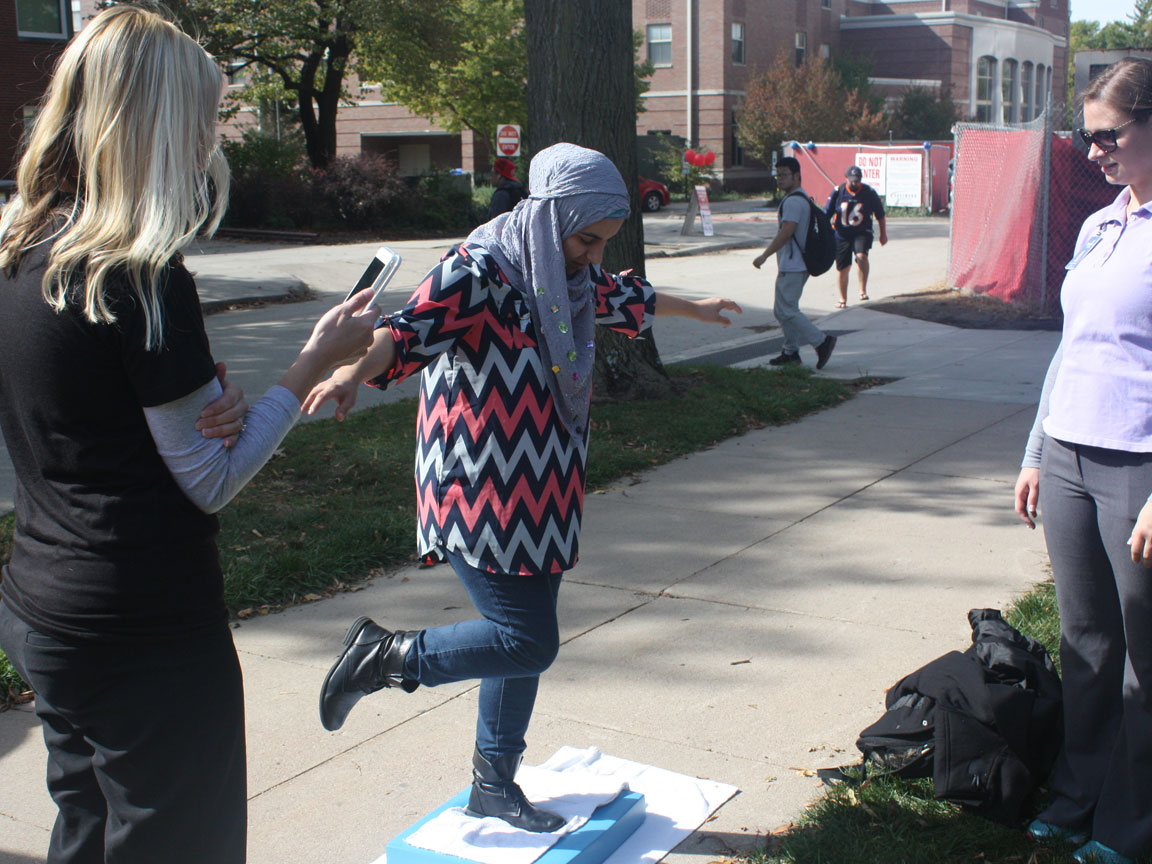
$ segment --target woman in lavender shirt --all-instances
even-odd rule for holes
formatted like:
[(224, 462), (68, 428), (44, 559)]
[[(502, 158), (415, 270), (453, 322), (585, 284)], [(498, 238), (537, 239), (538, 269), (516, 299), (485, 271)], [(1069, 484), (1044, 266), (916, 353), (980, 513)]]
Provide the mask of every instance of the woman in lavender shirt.
[(1055, 580), (1061, 623), (1065, 741), (1051, 780), (1052, 801), (1027, 828), (1033, 841), (1077, 844), (1074, 861), (1118, 864), (1152, 852), (1152, 569), (1152, 369), (1152, 106), (1152, 62), (1128, 58), (1110, 67), (1084, 91), (1084, 129), (1078, 130), (1108, 182), (1123, 187), (1113, 203), (1089, 217), (1082, 227), (1062, 288), (1063, 338), (1050, 367), (1015, 491), (1015, 511), (1032, 528), (1039, 503)]

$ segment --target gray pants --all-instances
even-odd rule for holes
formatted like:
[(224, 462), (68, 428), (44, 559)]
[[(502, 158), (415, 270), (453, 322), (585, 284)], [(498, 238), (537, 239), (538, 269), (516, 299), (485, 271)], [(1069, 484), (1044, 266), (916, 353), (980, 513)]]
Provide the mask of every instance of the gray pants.
[(1092, 838), (1128, 856), (1137, 857), (1152, 852), (1152, 571), (1132, 562), (1126, 542), (1152, 487), (1152, 455), (1073, 445), (1047, 438), (1044, 445), (1039, 492), (1046, 541), (1052, 564), (1061, 621), (1061, 657), (1064, 692), (1065, 741), (1052, 776), (1052, 802), (1039, 818), (1053, 824), (1090, 832)]
[(802, 344), (818, 345), (825, 340), (825, 334), (814, 325), (799, 309), (799, 302), (809, 274), (804, 271), (799, 272), (779, 272), (775, 284), (774, 314), (784, 334), (783, 350), (789, 353), (796, 353)]

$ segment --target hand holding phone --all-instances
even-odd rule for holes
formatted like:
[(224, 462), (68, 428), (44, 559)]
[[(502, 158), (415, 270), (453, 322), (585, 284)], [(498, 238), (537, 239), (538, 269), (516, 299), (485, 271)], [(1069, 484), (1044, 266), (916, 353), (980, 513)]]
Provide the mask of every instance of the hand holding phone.
[(390, 248), (383, 246), (376, 251), (375, 256), (348, 295), (346, 299), (368, 288), (372, 288), (373, 293), (369, 306), (376, 306), (379, 297), (399, 267), (402, 260), (399, 254)]

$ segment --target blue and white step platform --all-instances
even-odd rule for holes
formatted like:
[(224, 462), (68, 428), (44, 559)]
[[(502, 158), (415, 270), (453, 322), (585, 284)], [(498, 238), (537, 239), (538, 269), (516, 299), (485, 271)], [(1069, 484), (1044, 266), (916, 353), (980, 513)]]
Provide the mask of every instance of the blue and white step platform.
[(537, 834), (516, 829), (499, 819), (470, 817), (464, 812), (470, 790), (465, 789), (394, 838), (375, 864), (643, 864), (660, 860), (739, 790), (735, 787), (605, 755), (596, 748), (563, 747), (539, 767), (523, 766), (516, 778), (531, 802), (566, 819), (566, 826), (553, 834)]

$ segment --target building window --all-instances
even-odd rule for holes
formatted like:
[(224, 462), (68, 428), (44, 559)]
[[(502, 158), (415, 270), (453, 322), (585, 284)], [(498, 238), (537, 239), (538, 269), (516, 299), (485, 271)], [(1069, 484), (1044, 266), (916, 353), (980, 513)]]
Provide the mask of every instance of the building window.
[(1035, 98), (1034, 102), (1036, 115), (1038, 116), (1047, 110), (1047, 107), (1044, 88), (1045, 76), (1045, 68), (1044, 64), (1037, 64), (1035, 68)]
[(238, 86), (244, 84), (246, 63), (237, 61), (232, 61), (225, 64), (224, 70), (227, 84), (229, 86)]
[(825, 60), (830, 59), (830, 47), (829, 43), (821, 43), (819, 47), (819, 57)]
[(1053, 73), (1053, 68), (1049, 66), (1046, 71), (1045, 91), (1045, 96), (1051, 93)]
[(821, 8), (827, 10), (831, 10), (831, 0), (821, 0)]
[(730, 165), (735, 166), (742, 166), (744, 153), (743, 149), (738, 138), (738, 121), (736, 112), (732, 112), (730, 116), (731, 139), (730, 144)]
[(795, 36), (795, 65), (800, 66), (803, 64), (806, 52), (806, 32), (797, 32)]
[(649, 24), (647, 27), (648, 59), (654, 66), (670, 66), (672, 59), (672, 29), (671, 24)]
[(1002, 103), (1003, 109), (1002, 114), (1004, 122), (1011, 123), (1019, 122), (1019, 95), (1018, 65), (1015, 59), (1005, 59), (1002, 64)]
[(745, 61), (745, 26), (743, 23), (733, 23), (731, 31), (732, 33), (732, 62), (738, 64), (743, 64)]
[(976, 100), (976, 110), (975, 114), (977, 122), (990, 122), (992, 118), (994, 85), (996, 70), (996, 61), (994, 57), (988, 56), (982, 56), (977, 63)]
[(26, 132), (31, 130), (31, 128), (38, 114), (38, 108), (35, 106), (23, 106), (22, 111), (22, 115), (23, 127)]
[(65, 39), (69, 38), (69, 26), (70, 9), (66, 8), (67, 0), (15, 0), (18, 32), (20, 36), (44, 38)]
[(1022, 95), (1021, 122), (1027, 122), (1033, 119), (1033, 72), (1033, 63), (1025, 61), (1021, 66), (1021, 91)]
[(1093, 80), (1101, 74), (1108, 68), (1109, 64), (1090, 64), (1089, 69), (1089, 81)]

